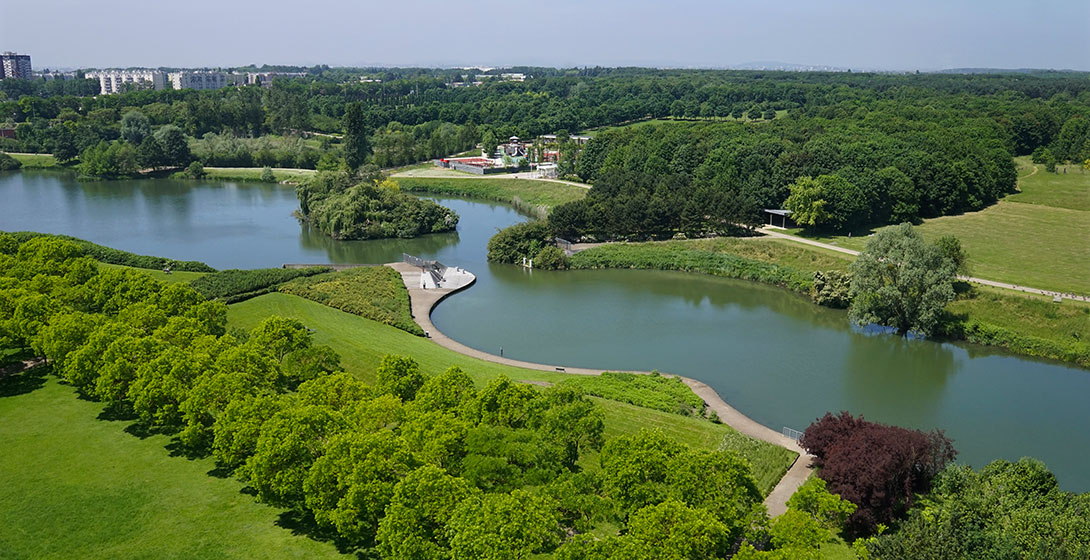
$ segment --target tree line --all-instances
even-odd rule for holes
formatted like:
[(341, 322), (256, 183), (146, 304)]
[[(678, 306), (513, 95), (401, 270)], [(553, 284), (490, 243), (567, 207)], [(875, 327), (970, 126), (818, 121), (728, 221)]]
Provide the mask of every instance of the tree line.
[[(51, 370), (87, 397), (102, 402), (114, 417), (134, 418), (144, 429), (170, 434), (188, 454), (213, 456), (222, 469), (245, 481), (261, 501), (298, 512), (347, 550), (368, 548), (384, 558), (507, 558), (552, 551), (559, 558), (721, 557), (737, 547), (807, 551), (813, 543), (793, 535), (801, 522), (802, 536), (821, 530), (817, 520), (769, 521), (747, 461), (734, 452), (690, 448), (652, 430), (607, 439), (602, 409), (576, 388), (562, 385), (545, 389), (499, 377), (480, 388), (457, 366), (428, 377), (410, 357), (387, 355), (378, 367), (374, 386), (342, 372), (335, 351), (315, 343), (303, 323), (278, 317), (267, 318), (249, 332), (227, 328), (225, 304), (206, 300), (187, 285), (161, 283), (134, 269), (102, 269), (72, 241), (41, 236), (22, 241), (0, 234), (0, 346), (47, 358)], [(594, 539), (589, 532), (605, 523), (625, 527), (621, 534)], [(598, 453), (599, 469), (583, 469), (587, 452)]]

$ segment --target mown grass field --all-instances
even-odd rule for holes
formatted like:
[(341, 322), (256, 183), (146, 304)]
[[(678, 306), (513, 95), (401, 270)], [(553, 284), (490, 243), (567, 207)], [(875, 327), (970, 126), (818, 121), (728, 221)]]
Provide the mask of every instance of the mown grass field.
[(549, 209), (564, 203), (582, 199), (586, 196), (587, 189), (558, 182), (522, 179), (496, 178), (405, 177), (396, 175), (395, 179), (404, 191), (442, 195), (459, 196), (505, 202), (519, 201), (524, 205)]
[[(246, 181), (262, 181), (263, 167), (249, 168), (204, 167), (205, 178), (210, 179)], [(273, 168), (273, 174), (276, 182), (284, 181), (297, 182), (304, 180), (316, 174), (316, 171), (307, 169), (295, 169)]]
[[(511, 367), (465, 356), (442, 347), (425, 338), (414, 336), (396, 328), (375, 322), (288, 294), (277, 293), (265, 295), (229, 306), (228, 313), (229, 327), (251, 329), (266, 317), (273, 315), (295, 318), (317, 331), (313, 335), (317, 343), (329, 345), (341, 355), (343, 369), (370, 383), (375, 381), (375, 371), (383, 356), (392, 353), (413, 356), (425, 374), (436, 375), (454, 364), (460, 367), (481, 387), (500, 375), (505, 375), (514, 380), (556, 383), (572, 375)], [(716, 448), (726, 435), (738, 433), (731, 428), (702, 419), (659, 411), (610, 400), (596, 399), (602, 406), (607, 418), (607, 434), (631, 433), (643, 428), (660, 428), (667, 435), (690, 445)], [(758, 452), (750, 452), (754, 473), (763, 492), (769, 492), (795, 458), (795, 454), (785, 449), (746, 438), (746, 442), (755, 442)], [(590, 469), (596, 464), (596, 456), (582, 457), (582, 463)]]
[(59, 167), (59, 164), (53, 155), (49, 154), (31, 154), (9, 153), (8, 155), (21, 162), (23, 169), (35, 169)]
[(1057, 167), (1058, 174), (1046, 172), (1043, 165), (1035, 165), (1026, 157), (1015, 158), (1020, 168), (1019, 186), (1020, 192), (1006, 197), (1009, 201), (1082, 211), (1090, 211), (1090, 172), (1077, 165), (1061, 165)]
[(169, 456), (167, 436), (138, 437), (124, 431), (129, 422), (99, 420), (103, 405), (78, 399), (74, 391), (51, 377), (39, 380), (21, 375), (0, 380), (0, 525), (0, 557), (5, 559), (230, 558), (332, 558), (341, 556), (331, 544), (319, 542), (276, 525), (282, 511), (257, 503), (252, 496), (242, 493), (242, 483), (208, 474), (215, 466), (211, 459), (194, 460)]
[[(1090, 295), (1090, 173), (1069, 165), (1068, 174), (1047, 173), (1041, 165), (1035, 174), (1027, 158), (1017, 158), (1020, 172), (1019, 193), (1008, 196), (982, 211), (925, 220), (918, 228), (927, 239), (933, 240), (944, 235), (955, 235), (967, 252), (972, 276), (1042, 289)], [(856, 231), (851, 237), (817, 235), (793, 229), (790, 233), (856, 250), (862, 250), (870, 230)]]

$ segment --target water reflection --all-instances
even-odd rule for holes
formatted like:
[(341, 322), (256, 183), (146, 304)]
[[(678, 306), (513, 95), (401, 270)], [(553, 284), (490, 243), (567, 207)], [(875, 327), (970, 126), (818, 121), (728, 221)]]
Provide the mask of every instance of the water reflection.
[(875, 334), (853, 333), (858, 340), (849, 346), (844, 389), (847, 402), (861, 403), (854, 412), (866, 414), (880, 414), (890, 422), (902, 424), (907, 420), (918, 426), (939, 426), (938, 415), (944, 404), (944, 397), (948, 380), (956, 371), (958, 363), (952, 347), (920, 339), (914, 340), (892, 334)]
[(460, 239), (458, 232), (427, 235), (410, 240), (400, 239), (386, 239), (363, 241), (346, 241), (336, 240), (303, 223), (299, 237), (299, 246), (306, 252), (320, 252), (326, 255), (329, 263), (365, 263), (378, 264), (399, 261), (404, 253), (427, 257), (432, 257), (438, 254), (445, 248), (457, 245)]

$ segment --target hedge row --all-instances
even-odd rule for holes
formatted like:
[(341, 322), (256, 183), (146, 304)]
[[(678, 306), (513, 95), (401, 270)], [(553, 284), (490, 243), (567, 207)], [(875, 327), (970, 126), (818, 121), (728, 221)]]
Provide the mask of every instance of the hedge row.
[(233, 303), (274, 291), (276, 286), (294, 279), (328, 272), (332, 269), (325, 267), (312, 267), (304, 269), (294, 269), (272, 268), (248, 270), (229, 269), (209, 274), (189, 283), (192, 287), (207, 299), (218, 299)]
[(140, 255), (99, 245), (85, 240), (70, 236), (32, 232), (9, 232), (14, 237), (21, 243), (37, 237), (51, 237), (71, 241), (79, 245), (86, 255), (104, 263), (120, 265), (146, 269), (161, 270), (169, 266), (172, 270), (179, 271), (204, 272), (217, 272), (214, 268), (202, 262), (173, 260), (169, 258)]

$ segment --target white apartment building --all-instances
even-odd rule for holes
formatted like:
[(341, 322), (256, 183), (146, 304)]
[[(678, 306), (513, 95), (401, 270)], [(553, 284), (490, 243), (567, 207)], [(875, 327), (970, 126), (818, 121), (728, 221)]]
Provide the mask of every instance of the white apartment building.
[(169, 78), (174, 90), (188, 89), (205, 90), (219, 89), (228, 86), (227, 74), (222, 72), (206, 71), (182, 71), (169, 74)]
[(136, 84), (140, 87), (160, 90), (165, 88), (166, 76), (163, 72), (145, 69), (136, 70), (104, 70), (85, 73), (86, 78), (98, 80), (100, 85), (100, 94), (106, 95), (122, 92), (124, 84)]

